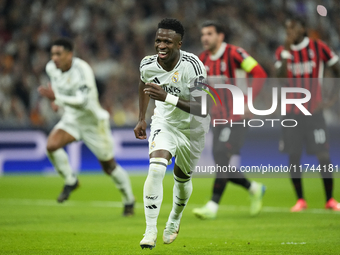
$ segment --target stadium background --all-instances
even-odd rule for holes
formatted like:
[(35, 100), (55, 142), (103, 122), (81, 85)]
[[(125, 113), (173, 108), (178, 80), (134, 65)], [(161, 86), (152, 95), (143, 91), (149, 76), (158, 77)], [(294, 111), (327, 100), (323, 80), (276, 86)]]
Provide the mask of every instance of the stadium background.
[[(275, 77), (275, 71), (273, 66), (275, 49), (284, 42), (285, 36), (283, 24), (287, 14), (297, 14), (306, 18), (309, 28), (309, 36), (322, 39), (340, 55), (340, 19), (339, 15), (340, 5), (339, 1), (322, 1), (328, 11), (327, 17), (321, 17), (316, 11), (317, 1), (274, 0), (268, 1), (225, 1), (221, 0), (209, 1), (167, 1), (145, 0), (141, 1), (127, 0), (123, 1), (97, 0), (76, 1), (58, 0), (43, 1), (39, 0), (0, 0), (0, 138), (0, 172), (44, 171), (51, 172), (51, 166), (38, 145), (40, 140), (31, 139), (36, 136), (44, 139), (61, 115), (52, 111), (47, 99), (38, 95), (37, 86), (49, 83), (44, 68), (49, 59), (49, 51), (50, 43), (59, 36), (66, 36), (74, 39), (76, 55), (90, 63), (96, 76), (101, 104), (111, 113), (111, 124), (116, 137), (118, 161), (126, 167), (147, 167), (147, 143), (135, 140), (132, 129), (136, 122), (138, 114), (138, 98), (139, 62), (146, 55), (154, 54), (153, 42), (156, 25), (163, 17), (174, 17), (182, 21), (186, 30), (182, 49), (198, 54), (201, 52), (199, 24), (206, 19), (218, 19), (226, 25), (226, 41), (244, 48), (262, 65), (270, 77)], [(278, 152), (279, 127), (272, 129), (250, 130), (246, 144), (243, 150), (243, 164), (248, 165), (266, 162), (268, 153), (272, 155), (270, 162), (277, 164), (286, 163), (286, 157)], [(83, 146), (74, 144), (69, 150), (73, 167), (77, 170), (93, 170), (100, 168), (94, 156)], [(332, 132), (331, 153), (336, 164), (339, 153), (340, 141), (338, 133), (340, 109), (339, 101), (334, 107), (325, 113)], [(272, 98), (264, 92), (260, 96), (259, 102), (266, 102)], [(317, 163), (313, 159), (304, 157), (302, 162)], [(261, 148), (260, 153), (254, 154), (254, 148)], [(152, 107), (149, 107), (148, 116), (152, 115)], [(208, 148), (204, 154), (211, 156)]]
[[(144, 55), (153, 54), (153, 40), (157, 24), (163, 17), (175, 17), (182, 21), (186, 30), (183, 49), (197, 54), (201, 51), (199, 23), (207, 19), (218, 19), (227, 25), (226, 41), (244, 48), (264, 67), (270, 77), (274, 77), (274, 53), (277, 46), (285, 41), (283, 24), (287, 14), (298, 14), (306, 18), (310, 27), (309, 36), (322, 39), (340, 55), (340, 2), (336, 0), (311, 1), (303, 0), (268, 0), (264, 1), (244, 0), (167, 0), (0, 0), (0, 174), (4, 174), (0, 179), (0, 254), (144, 254), (150, 251), (140, 250), (139, 244), (145, 229), (142, 192), (146, 174), (148, 151), (146, 142), (135, 140), (132, 129), (136, 123), (138, 112), (137, 88), (139, 77), (139, 63)], [(172, 205), (173, 176), (169, 173), (164, 178), (164, 198), (158, 221), (159, 229), (157, 246), (151, 253), (156, 254), (339, 254), (339, 213), (326, 210), (322, 183), (321, 179), (305, 178), (303, 182), (308, 210), (293, 215), (288, 209), (297, 201), (289, 178), (256, 179), (267, 186), (262, 213), (255, 218), (249, 216), (248, 192), (230, 183), (221, 201), (217, 219), (209, 222), (196, 219), (192, 213), (193, 208), (201, 206), (210, 199), (214, 178), (193, 178), (194, 190), (184, 214), (179, 237), (171, 246), (161, 244), (161, 234)], [(117, 160), (130, 171), (145, 170), (130, 176), (136, 200), (135, 217), (128, 218), (120, 217), (122, 210), (119, 191), (115, 189), (111, 179), (101, 173), (97, 160), (83, 145), (75, 143), (67, 147), (73, 169), (77, 171), (92, 171), (88, 174), (79, 175), (81, 186), (66, 203), (60, 205), (55, 200), (62, 187), (62, 180), (53, 170), (45, 155), (45, 145), (47, 134), (60, 117), (52, 111), (48, 101), (37, 94), (37, 87), (48, 82), (44, 69), (49, 57), (49, 44), (60, 35), (74, 38), (77, 55), (89, 62), (95, 72), (102, 105), (111, 113), (112, 132), (115, 140)], [(242, 152), (244, 165), (258, 165), (262, 163), (287, 164), (288, 158), (278, 152), (279, 128), (251, 128)], [(324, 113), (331, 131), (331, 153), (333, 164), (340, 161), (339, 102)], [(323, 4), (329, 12), (326, 17), (319, 16), (316, 11), (317, 4)], [(334, 198), (340, 200), (340, 178), (334, 180)], [(271, 97), (262, 92), (258, 101), (265, 104)], [(304, 156), (303, 162), (316, 163), (315, 158)], [(203, 155), (211, 153), (208, 148)]]

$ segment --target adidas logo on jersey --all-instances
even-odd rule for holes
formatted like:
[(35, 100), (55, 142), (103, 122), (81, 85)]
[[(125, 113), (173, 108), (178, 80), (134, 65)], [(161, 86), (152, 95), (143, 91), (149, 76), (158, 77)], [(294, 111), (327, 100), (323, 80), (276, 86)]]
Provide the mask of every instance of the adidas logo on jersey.
[(159, 84), (160, 84), (160, 82), (156, 76), (153, 80), (154, 83)]

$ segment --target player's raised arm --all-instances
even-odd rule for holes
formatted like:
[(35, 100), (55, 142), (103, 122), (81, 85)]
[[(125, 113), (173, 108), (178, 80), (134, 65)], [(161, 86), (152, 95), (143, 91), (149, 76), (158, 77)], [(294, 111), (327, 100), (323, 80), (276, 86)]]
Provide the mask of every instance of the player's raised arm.
[(135, 137), (138, 139), (145, 139), (147, 138), (146, 131), (147, 123), (146, 125), (145, 117), (150, 98), (148, 94), (145, 93), (145, 89), (146, 87), (145, 83), (141, 80), (140, 79), (139, 86), (139, 117), (138, 122), (135, 128), (134, 129)]

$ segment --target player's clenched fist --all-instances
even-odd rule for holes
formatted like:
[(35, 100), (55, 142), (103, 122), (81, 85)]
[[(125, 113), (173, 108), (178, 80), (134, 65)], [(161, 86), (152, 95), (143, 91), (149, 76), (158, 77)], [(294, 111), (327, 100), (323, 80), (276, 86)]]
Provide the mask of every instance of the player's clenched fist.
[(167, 94), (162, 87), (156, 84), (152, 83), (147, 83), (145, 84), (146, 88), (144, 89), (144, 93), (148, 95), (149, 95), (149, 97), (155, 100), (162, 101), (164, 102)]
[(55, 96), (53, 91), (50, 85), (48, 86), (50, 87), (40, 86), (38, 88), (38, 92), (43, 96), (53, 101), (55, 100)]
[(145, 120), (140, 120), (137, 124), (135, 128), (134, 129), (135, 136), (137, 139), (141, 139), (143, 140), (147, 138), (146, 131), (147, 124), (146, 124)]

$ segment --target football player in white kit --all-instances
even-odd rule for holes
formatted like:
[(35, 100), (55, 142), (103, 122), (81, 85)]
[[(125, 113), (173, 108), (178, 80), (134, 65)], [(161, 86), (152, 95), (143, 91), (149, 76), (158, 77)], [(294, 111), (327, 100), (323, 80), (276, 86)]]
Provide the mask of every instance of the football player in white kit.
[(192, 193), (191, 173), (204, 147), (205, 135), (209, 128), (210, 117), (193, 116), (201, 114), (201, 107), (198, 89), (190, 93), (194, 81), (206, 78), (206, 71), (201, 61), (193, 54), (180, 50), (184, 33), (184, 29), (181, 23), (175, 19), (163, 19), (158, 25), (155, 40), (156, 55), (146, 57), (141, 61), (140, 70), (139, 95), (139, 120), (134, 130), (137, 139), (146, 139), (146, 128), (145, 115), (150, 98), (155, 99), (156, 108), (152, 117), (151, 130), (149, 140), (149, 148), (150, 162), (148, 175), (144, 185), (143, 197), (146, 222), (146, 230), (143, 238), (140, 243), (141, 248), (155, 248), (157, 236), (157, 221), (163, 197), (163, 188), (162, 184), (166, 169), (172, 157), (176, 157), (174, 172), (173, 206), (163, 233), (163, 242), (170, 245), (177, 237), (183, 211)]
[(46, 71), (51, 81), (51, 87), (40, 86), (38, 90), (41, 95), (51, 100), (54, 107), (62, 107), (64, 111), (61, 119), (53, 129), (49, 135), (47, 143), (47, 155), (58, 173), (64, 178), (65, 184), (62, 192), (56, 200), (60, 203), (68, 199), (71, 192), (80, 185), (76, 176), (73, 172), (69, 163), (67, 155), (63, 147), (68, 144), (78, 140), (82, 140), (98, 159), (105, 173), (111, 176), (118, 189), (121, 191), (124, 205), (125, 205), (123, 215), (128, 216), (133, 215), (134, 199), (130, 182), (127, 172), (118, 164), (114, 161), (113, 144), (109, 121), (109, 113), (100, 106), (98, 98), (98, 93), (93, 72), (90, 66), (84, 61), (73, 56), (73, 42), (66, 38), (61, 38), (53, 42), (51, 49), (51, 59), (46, 66)]

